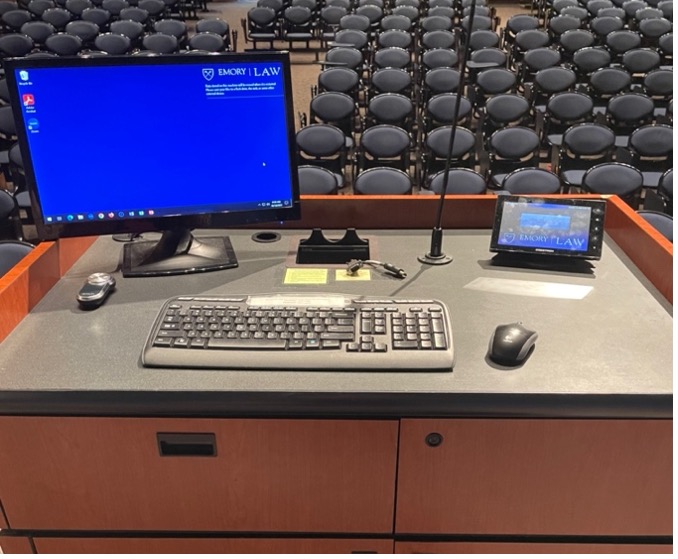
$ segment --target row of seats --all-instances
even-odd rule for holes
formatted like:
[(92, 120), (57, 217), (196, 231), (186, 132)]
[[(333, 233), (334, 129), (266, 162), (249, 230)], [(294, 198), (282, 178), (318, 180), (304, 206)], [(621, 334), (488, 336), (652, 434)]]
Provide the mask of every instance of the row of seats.
[[(428, 134), (424, 147), (416, 153), (411, 150), (409, 136), (404, 129), (391, 125), (377, 125), (366, 130), (362, 142), (355, 150), (354, 156), (350, 157), (345, 137), (337, 127), (325, 124), (312, 124), (301, 129), (297, 134), (298, 157), (301, 165), (322, 168), (330, 173), (307, 171), (301, 186), (304, 193), (337, 193), (352, 180), (352, 192), (365, 193), (359, 178), (375, 168), (392, 168), (400, 178), (382, 182), (380, 194), (404, 194), (414, 191), (441, 191), (441, 182), (452, 143), (450, 167), (455, 170), (467, 169), (481, 178), (467, 187), (450, 180), (448, 191), (456, 193), (480, 193), (487, 189), (516, 191), (514, 187), (507, 187), (506, 178), (517, 168), (538, 168), (541, 164), (540, 139), (533, 129), (520, 126), (505, 127), (493, 133), (486, 147), (478, 143), (474, 134), (464, 127), (455, 128), (455, 138), (451, 140), (452, 126), (439, 127)], [(584, 182), (585, 172), (596, 165), (614, 163), (625, 169), (633, 168), (635, 180), (610, 181), (606, 193), (617, 193), (636, 208), (648, 191), (659, 192), (663, 174), (672, 167), (672, 127), (667, 125), (645, 125), (631, 134), (628, 148), (617, 149), (614, 132), (606, 126), (589, 121), (571, 126), (565, 131), (554, 154), (549, 175), (541, 174), (543, 193), (566, 193), (598, 188)], [(626, 172), (623, 177), (633, 176)]]
[[(145, 23), (149, 21), (166, 17), (171, 17), (184, 20), (191, 12), (195, 13), (197, 5), (193, 4), (194, 0), (17, 0), (0, 0), (0, 31), (5, 32), (18, 32), (24, 24), (30, 21), (45, 21), (61, 29), (70, 21), (81, 19), (92, 20), (99, 24), (103, 15), (107, 15), (110, 22), (119, 19), (131, 19)], [(105, 10), (105, 14), (98, 10)]]
[[(561, 180), (558, 175), (546, 169), (538, 167), (522, 167), (509, 172), (504, 179), (500, 190), (488, 190), (484, 177), (474, 170), (465, 168), (452, 168), (438, 172), (433, 178), (430, 189), (416, 191), (409, 176), (403, 171), (389, 167), (375, 167), (361, 172), (356, 179), (354, 189), (355, 194), (372, 195), (405, 195), (414, 193), (431, 195), (445, 192), (449, 194), (470, 194), (477, 195), (489, 193), (525, 195), (562, 194)], [(608, 162), (594, 165), (584, 171), (579, 191), (600, 194), (616, 194), (632, 204), (638, 199), (642, 186), (642, 172), (634, 166), (618, 162)], [(329, 170), (314, 166), (299, 166), (300, 183), (314, 186), (308, 189), (304, 194), (336, 194), (336, 182), (333, 175)], [(672, 215), (672, 168), (662, 174), (659, 184), (657, 197), (661, 202), (660, 206), (652, 206), (668, 215)]]
[[(566, 29), (559, 34), (541, 28), (537, 17), (521, 14), (510, 19), (499, 41), (474, 49), (471, 56), (482, 55), (497, 61), (494, 69), (473, 68), (465, 78), (470, 83), (460, 98), (462, 119), (459, 123), (485, 139), (478, 142), (488, 158), (496, 158), (496, 152), (489, 148), (489, 139), (494, 131), (507, 126), (524, 126), (537, 132), (542, 156), (559, 154), (561, 134), (571, 125), (588, 121), (608, 125), (617, 147), (626, 146), (631, 131), (641, 126), (672, 121), (672, 69), (658, 67), (663, 61), (655, 49), (644, 47), (630, 50), (621, 64), (603, 64), (597, 69), (590, 61), (590, 51), (597, 55), (599, 49), (590, 45), (571, 52), (572, 43), (560, 44), (560, 39), (585, 29)], [(413, 49), (381, 48), (378, 44), (367, 49), (370, 60), (357, 47), (334, 47), (327, 52), (326, 59), (331, 65), (320, 74), (310, 108), (310, 123), (337, 124), (344, 132), (347, 145), (354, 146), (355, 152), (345, 178), (340, 178), (339, 184), (347, 184), (370, 164), (371, 127), (393, 125), (408, 130), (409, 146), (399, 162), (400, 169), (412, 174), (415, 182), (425, 187), (431, 179), (429, 133), (439, 125), (449, 125), (450, 108), (456, 104), (460, 80), (456, 52), (453, 48)], [(653, 55), (653, 64), (641, 69), (632, 62), (647, 53)], [(446, 108), (440, 122), (431, 113), (430, 100)], [(521, 40), (534, 30), (542, 42), (533, 44)], [(390, 131), (395, 146), (407, 145), (405, 137)], [(422, 162), (413, 174), (407, 162)], [(379, 64), (382, 53), (392, 55), (386, 64)], [(337, 93), (348, 95), (353, 103), (344, 98), (339, 103)], [(402, 64), (392, 65), (403, 50)], [(343, 59), (331, 57), (336, 51), (345, 54)], [(464, 130), (459, 136), (471, 137)], [(346, 53), (351, 50), (354, 63)], [(491, 186), (499, 187), (496, 179)], [(431, 62), (435, 58), (444, 62)]]
[[(441, 142), (452, 124), (456, 100), (460, 101), (458, 141), (463, 143), (465, 150), (481, 150), (491, 160), (497, 159), (507, 149), (515, 150), (521, 145), (520, 154), (526, 160), (541, 162), (552, 160), (559, 152), (565, 131), (574, 124), (593, 122), (606, 131), (601, 149), (609, 159), (615, 155), (613, 148), (627, 147), (633, 131), (652, 125), (651, 129), (663, 131), (671, 128), (660, 124), (673, 122), (671, 104), (661, 107), (642, 91), (620, 93), (612, 97), (603, 105), (597, 105), (592, 97), (580, 91), (563, 91), (552, 94), (541, 111), (525, 97), (516, 93), (499, 93), (485, 97), (475, 94), (484, 104), (473, 103), (466, 97), (451, 93), (441, 93), (430, 96), (418, 114), (412, 99), (399, 93), (379, 93), (369, 98), (362, 118), (356, 99), (342, 92), (322, 92), (313, 97), (310, 108), (311, 126), (302, 127), (297, 141), (307, 161), (321, 158), (340, 149), (356, 152), (339, 159), (352, 162), (353, 166), (346, 175), (354, 176), (371, 164), (371, 159), (396, 158), (391, 163), (407, 171), (413, 162), (421, 162), (414, 175), (421, 184), (425, 184), (437, 161), (447, 155), (447, 144)], [(671, 132), (663, 133), (664, 142), (657, 143), (650, 149), (660, 165), (666, 165), (672, 154)], [(649, 156), (646, 137), (637, 132), (630, 148), (635, 152)], [(469, 155), (466, 165), (474, 166), (480, 158)], [(487, 70), (479, 74), (493, 73), (498, 70)], [(325, 138), (316, 137), (324, 129)], [(657, 183), (645, 185), (654, 189)], [(495, 178), (493, 186), (500, 186)], [(362, 123), (355, 127), (359, 117)], [(499, 141), (506, 136), (509, 140)]]
[(31, 0), (26, 8), (6, 9), (17, 5), (7, 0), (0, 0), (0, 18), (4, 23), (3, 32), (0, 36), (0, 57), (7, 57), (96, 54), (122, 55), (144, 51), (157, 54), (168, 54), (187, 49), (218, 52), (231, 49), (231, 35), (228, 23), (218, 18), (207, 18), (196, 23), (196, 33), (189, 34), (180, 0), (138, 0), (134, 6), (123, 0), (65, 0), (62, 7), (51, 0)]
[[(470, 0), (462, 0), (456, 7), (452, 0), (436, 0), (421, 3), (417, 0), (396, 0), (386, 6), (384, 0), (364, 0), (354, 3), (350, 0), (291, 0), (288, 4), (281, 0), (258, 0), (257, 6), (249, 10), (242, 22), (247, 41), (252, 43), (256, 49), (259, 43), (265, 43), (271, 49), (276, 41), (285, 41), (290, 49), (296, 49), (300, 44), (304, 48), (310, 48), (313, 42), (322, 49), (332, 42), (342, 42), (349, 34), (341, 32), (348, 30), (361, 32), (371, 37), (386, 33), (399, 38), (400, 47), (407, 40), (406, 34), (439, 30), (450, 30), (457, 25), (469, 27)], [(484, 0), (479, 0), (473, 27), (496, 31), (499, 20), (495, 16), (494, 8), (485, 5)]]

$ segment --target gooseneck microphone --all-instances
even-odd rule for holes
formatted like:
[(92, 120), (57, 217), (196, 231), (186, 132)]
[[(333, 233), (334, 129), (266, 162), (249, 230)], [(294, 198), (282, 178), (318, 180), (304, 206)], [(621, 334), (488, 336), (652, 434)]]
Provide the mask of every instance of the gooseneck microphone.
[(464, 46), (460, 66), (460, 77), (455, 105), (454, 106), (448, 151), (446, 157), (442, 185), (435, 224), (432, 232), (430, 248), (426, 254), (417, 258), (420, 262), (432, 265), (443, 265), (452, 262), (453, 258), (444, 253), (442, 247), (443, 235), (442, 222), (446, 191), (448, 186), (450, 169), (453, 155), (454, 143), (456, 135), (461, 103), (465, 84), (465, 78), (470, 52), (470, 40), (476, 8), (476, 0), (472, 0), (470, 6), (468, 29), (465, 31)]

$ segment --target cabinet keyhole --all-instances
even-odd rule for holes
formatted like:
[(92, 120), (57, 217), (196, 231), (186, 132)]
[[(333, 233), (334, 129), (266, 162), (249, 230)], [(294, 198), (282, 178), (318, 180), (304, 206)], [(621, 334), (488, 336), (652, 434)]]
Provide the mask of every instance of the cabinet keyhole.
[(425, 438), (426, 444), (431, 447), (436, 447), (442, 444), (443, 440), (443, 436), (438, 433), (434, 432), (428, 434)]

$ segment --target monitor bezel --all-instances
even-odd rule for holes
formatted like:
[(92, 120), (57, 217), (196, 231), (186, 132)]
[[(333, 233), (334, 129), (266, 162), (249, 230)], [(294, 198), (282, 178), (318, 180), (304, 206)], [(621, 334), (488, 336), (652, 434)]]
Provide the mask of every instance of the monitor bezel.
[[(501, 253), (509, 253), (577, 258), (591, 260), (597, 260), (601, 259), (604, 233), (604, 220), (606, 204), (605, 200), (598, 200), (578, 198), (565, 198), (530, 196), (522, 196), (500, 195), (497, 200), (490, 244), (490, 252)], [(499, 244), (499, 235), (502, 223), (504, 206), (508, 202), (524, 204), (526, 208), (533, 204), (553, 204), (568, 207), (591, 207), (591, 218), (589, 224), (587, 250), (583, 251), (535, 247), (515, 245), (510, 246)]]
[[(134, 234), (155, 231), (165, 231), (177, 228), (200, 229), (222, 229), (261, 223), (275, 223), (301, 219), (300, 191), (297, 168), (293, 96), (289, 51), (268, 51), (263, 52), (200, 54), (176, 54), (147, 57), (139, 56), (64, 57), (44, 58), (10, 58), (3, 61), (22, 156), (26, 185), (30, 197), (34, 222), (40, 240), (52, 240), (63, 237), (70, 237), (127, 233)], [(149, 217), (118, 220), (46, 223), (41, 210), (33, 163), (16, 78), (17, 70), (47, 68), (101, 67), (125, 65), (146, 66), (157, 65), (234, 63), (237, 62), (277, 62), (283, 65), (283, 81), (288, 137), (288, 156), (290, 164), (292, 191), (292, 206), (276, 208), (259, 208), (243, 211), (186, 214), (175, 216)]]

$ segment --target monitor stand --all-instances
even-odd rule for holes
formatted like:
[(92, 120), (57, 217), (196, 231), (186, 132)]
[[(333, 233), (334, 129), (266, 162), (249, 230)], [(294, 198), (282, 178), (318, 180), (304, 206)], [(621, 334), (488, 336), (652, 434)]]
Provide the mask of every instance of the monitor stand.
[(161, 238), (156, 241), (137, 241), (126, 243), (123, 248), (122, 273), (124, 277), (137, 277), (171, 275), (205, 272), (237, 267), (238, 263), (230, 240), (227, 236), (215, 237), (194, 237), (189, 229), (163, 231)]
[(493, 266), (514, 267), (562, 272), (592, 274), (594, 267), (590, 262), (582, 258), (552, 255), (512, 253), (506, 252), (494, 254), (490, 262)]

